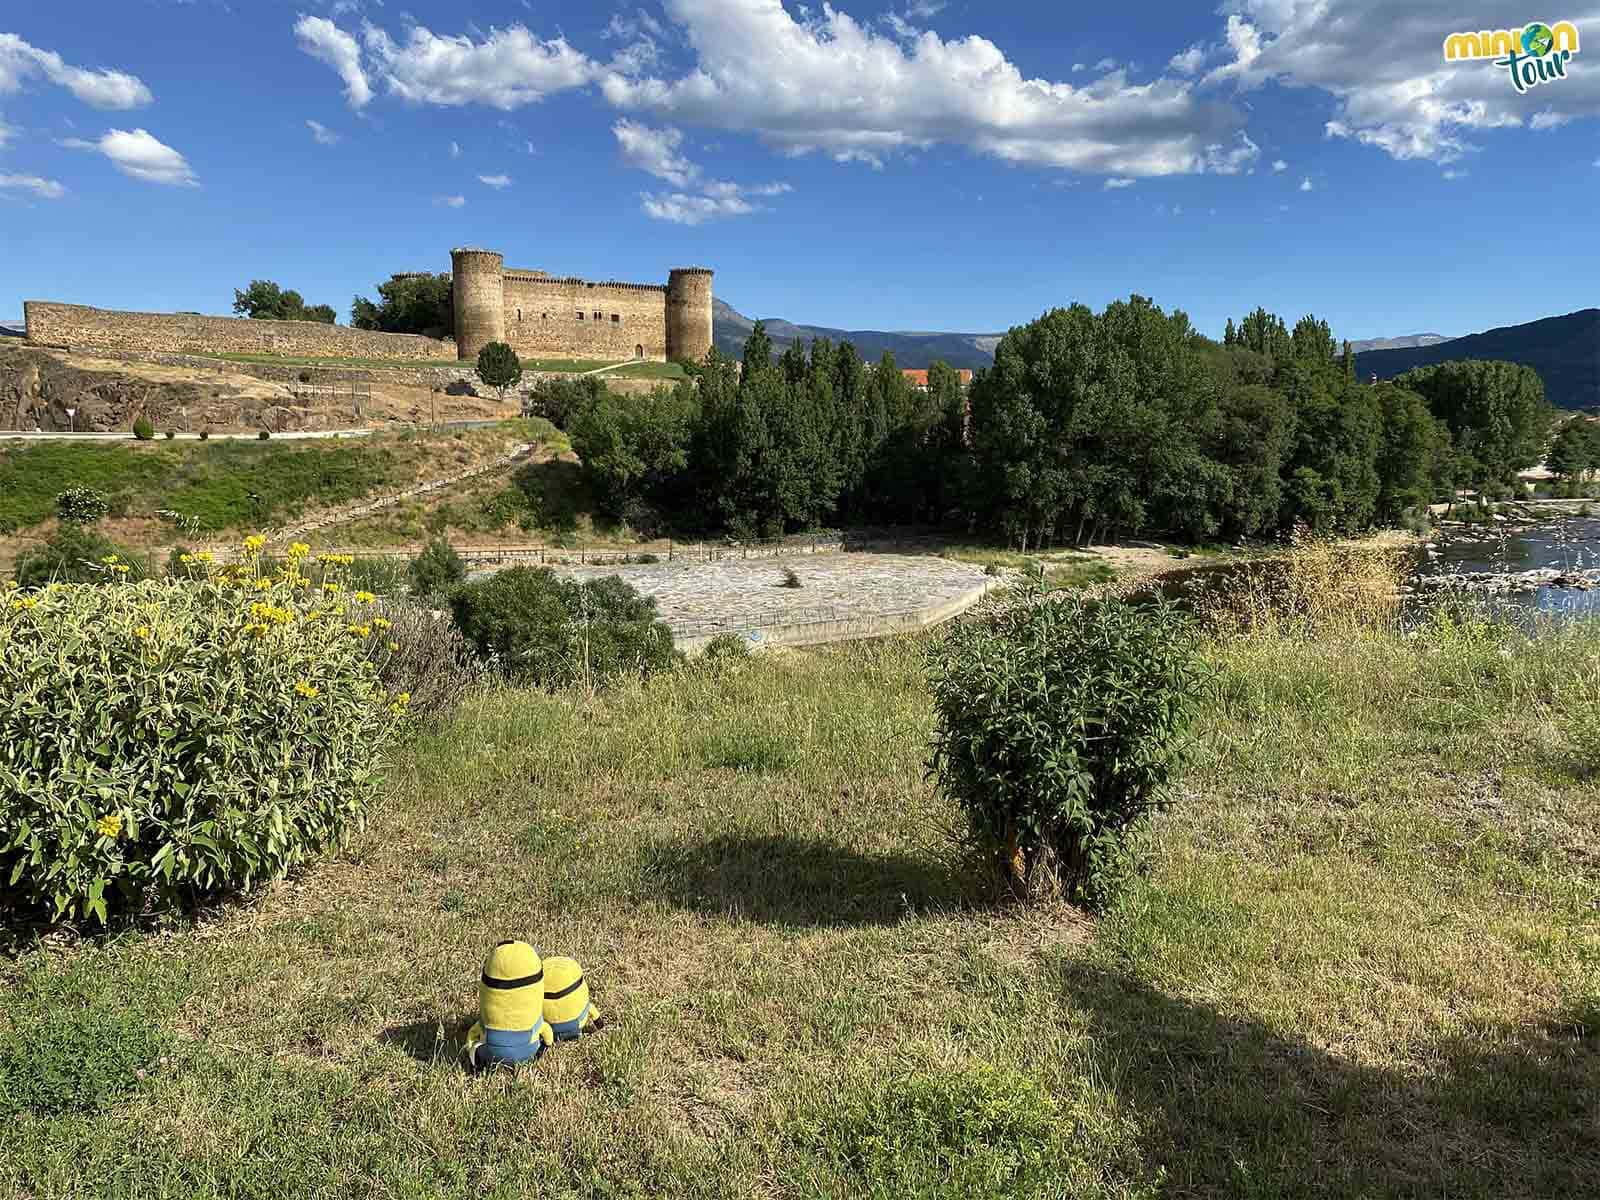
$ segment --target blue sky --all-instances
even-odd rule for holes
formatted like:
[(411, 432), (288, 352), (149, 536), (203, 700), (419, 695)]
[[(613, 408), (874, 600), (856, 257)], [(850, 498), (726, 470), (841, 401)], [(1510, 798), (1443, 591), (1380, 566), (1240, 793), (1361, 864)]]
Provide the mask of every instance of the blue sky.
[[(453, 244), (501, 248), (512, 266), (650, 282), (677, 264), (716, 267), (716, 293), (748, 314), (854, 328), (1001, 330), (1057, 305), (1145, 293), (1210, 332), (1259, 303), (1291, 318), (1312, 310), (1351, 339), (1426, 331), (1458, 334), (1595, 305), (1600, 263), (1592, 201), (1600, 178), (1600, 6), (1534, 12), (1521, 4), (1352, 0), (1241, 0), (1218, 7), (1133, 0), (1117, 5), (841, 0), (837, 7), (758, 0), (654, 0), (617, 6), (549, 0), (230, 0), (10, 5), (0, 20), (0, 319), (33, 297), (138, 309), (227, 312), (234, 288), (267, 276), (347, 315), (351, 298), (397, 270), (446, 269)], [(1564, 78), (1519, 95), (1490, 63), (1444, 64), (1441, 39), (1459, 28), (1519, 28), (1533, 20), (1573, 20), (1585, 41)]]

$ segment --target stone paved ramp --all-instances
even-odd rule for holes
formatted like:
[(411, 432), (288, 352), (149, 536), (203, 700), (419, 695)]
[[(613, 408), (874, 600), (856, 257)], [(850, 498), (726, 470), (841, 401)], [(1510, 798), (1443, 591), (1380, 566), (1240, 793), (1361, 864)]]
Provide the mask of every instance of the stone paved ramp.
[[(876, 636), (931, 624), (967, 607), (998, 581), (976, 566), (925, 555), (838, 553), (782, 559), (555, 568), (565, 576), (583, 581), (618, 574), (641, 592), (655, 597), (662, 616), (685, 649), (719, 633), (740, 633), (753, 642), (800, 644)], [(784, 587), (785, 568), (793, 569), (802, 584), (799, 588)]]

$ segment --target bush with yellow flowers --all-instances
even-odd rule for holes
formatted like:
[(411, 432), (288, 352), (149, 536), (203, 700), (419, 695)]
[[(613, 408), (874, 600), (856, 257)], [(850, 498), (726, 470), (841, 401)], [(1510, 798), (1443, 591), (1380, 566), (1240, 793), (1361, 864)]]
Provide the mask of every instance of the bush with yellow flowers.
[(306, 547), (296, 544), (281, 567), (269, 568), (260, 557), (263, 541), (252, 537), (235, 563), (195, 562), (197, 579), (55, 585), (29, 592), (12, 587), (0, 594), (0, 874), (7, 903), (39, 918), (99, 921), (249, 888), (340, 846), (361, 823), (387, 748), (408, 711), (410, 696), (386, 691), (380, 679), (389, 642), (368, 630), (376, 615), (367, 599), (306, 586)]

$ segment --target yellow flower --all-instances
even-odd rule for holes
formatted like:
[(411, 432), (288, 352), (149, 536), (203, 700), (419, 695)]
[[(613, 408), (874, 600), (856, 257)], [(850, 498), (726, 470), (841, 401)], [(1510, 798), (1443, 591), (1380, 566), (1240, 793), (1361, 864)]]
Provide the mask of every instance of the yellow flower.
[(198, 561), (209, 564), (214, 561), (214, 557), (210, 551), (201, 551), (195, 556)]
[(398, 652), (400, 648), (399, 643), (394, 641), (388, 642), (388, 648), (390, 652)]
[(273, 585), (270, 579), (261, 578), (257, 580), (255, 586), (257, 591), (266, 591), (271, 589)]
[(304, 620), (309, 621), (313, 621), (320, 618), (325, 614), (319, 609), (315, 609), (305, 613)]
[(364, 639), (370, 636), (371, 628), (369, 625), (350, 624), (347, 628), (349, 633), (356, 636)]
[(365, 604), (369, 604), (374, 602), (376, 598), (374, 594), (368, 591), (357, 591), (354, 595), (354, 600), (358, 603)]
[(322, 584), (322, 591), (327, 594), (331, 595), (338, 594), (340, 587), (337, 583), (326, 582)]
[(304, 681), (298, 681), (295, 685), (295, 690), (297, 694), (308, 699), (315, 699), (319, 694), (319, 689), (316, 687)]
[(372, 618), (372, 625), (379, 629), (386, 630), (392, 627), (392, 622), (387, 619), (380, 617)]
[(152, 635), (149, 627), (142, 625), (134, 630), (135, 637), (142, 641), (148, 641)]
[(7, 591), (19, 589), (20, 585), (17, 580), (11, 579), (6, 582), (5, 587)]
[(102, 558), (101, 562), (106, 565), (113, 565), (119, 562), (119, 556), (116, 554), (112, 554)]
[(114, 838), (119, 835), (122, 827), (122, 819), (119, 813), (109, 813), (99, 818), (96, 828), (102, 836)]
[(243, 545), (246, 551), (253, 553), (258, 552), (266, 545), (266, 538), (262, 535), (257, 534), (248, 536), (244, 540)]
[(402, 706), (408, 705), (411, 700), (411, 694), (408, 692), (400, 692), (395, 698), (396, 703)]
[(293, 559), (302, 558), (306, 556), (310, 553), (310, 549), (309, 545), (302, 542), (295, 542), (290, 547), (288, 551), (289, 557)]
[(26, 597), (12, 601), (11, 608), (15, 611), (20, 611), (30, 609), (37, 605), (37, 598), (31, 597)]
[(185, 553), (180, 555), (180, 562), (187, 565), (193, 563), (195, 560), (195, 555), (191, 553)]

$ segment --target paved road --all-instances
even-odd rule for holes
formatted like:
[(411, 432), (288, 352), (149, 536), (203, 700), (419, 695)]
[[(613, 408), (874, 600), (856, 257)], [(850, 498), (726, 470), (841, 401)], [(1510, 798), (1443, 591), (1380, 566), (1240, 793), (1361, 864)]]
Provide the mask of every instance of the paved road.
[[(96, 442), (136, 440), (130, 432), (45, 432), (0, 430), (0, 439), (30, 441), (75, 440)], [(370, 437), (374, 429), (356, 429), (273, 433), (270, 440), (304, 440)], [(259, 440), (259, 433), (214, 433), (209, 434), (209, 440)], [(177, 432), (172, 440), (201, 440), (198, 433)], [(152, 440), (166, 441), (164, 433)]]

